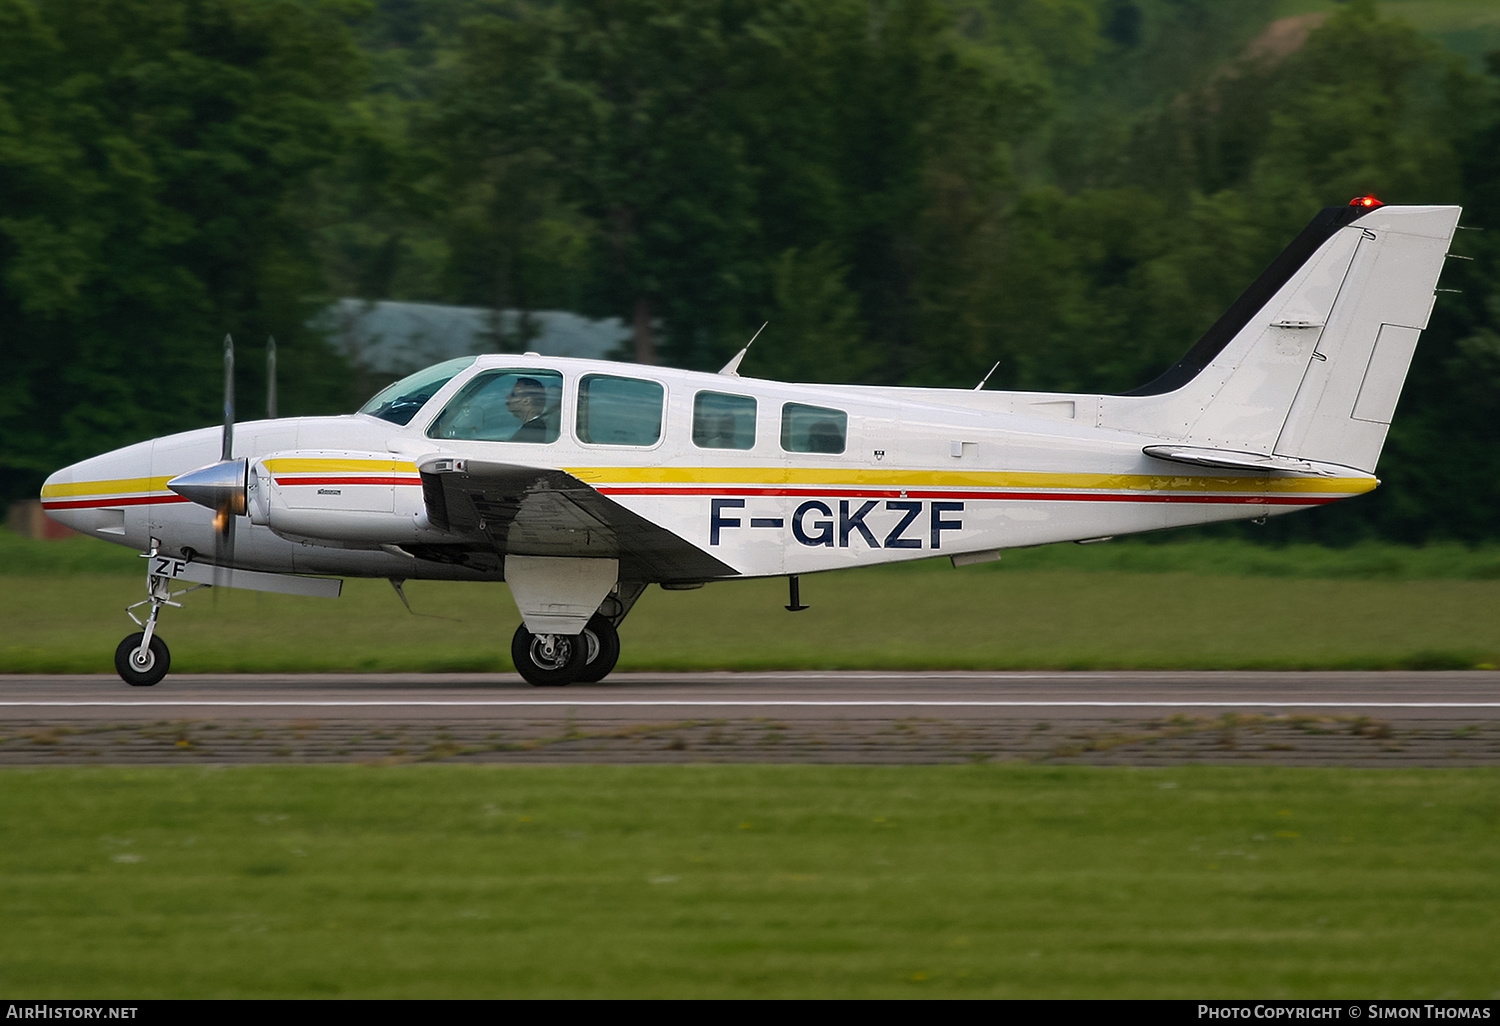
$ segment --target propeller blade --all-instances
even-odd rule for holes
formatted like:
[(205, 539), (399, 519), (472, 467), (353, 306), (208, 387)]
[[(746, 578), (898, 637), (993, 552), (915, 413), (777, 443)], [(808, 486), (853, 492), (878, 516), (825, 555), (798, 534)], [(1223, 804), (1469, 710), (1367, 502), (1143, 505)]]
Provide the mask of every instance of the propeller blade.
[(228, 461), (232, 459), (232, 454), (234, 415), (234, 357), (232, 337), (226, 333), (224, 344), (224, 421), (221, 460)]
[(277, 410), (277, 354), (275, 336), (269, 336), (267, 347), (267, 398), (266, 402), (268, 419), (276, 419), (278, 415)]
[(235, 419), (234, 400), (234, 354), (232, 336), (226, 333), (224, 344), (224, 417), (221, 464), (229, 464), (234, 468), (237, 483), (229, 488), (221, 489), (216, 497), (214, 525), (215, 541), (215, 585), (223, 584), (222, 578), (233, 563), (235, 522), (238, 514), (244, 512), (246, 499), (245, 478), (248, 460), (233, 461), (233, 432)]
[(214, 520), (215, 534), (215, 585), (220, 586), (226, 584), (228, 571), (233, 567), (235, 543), (235, 528), (238, 517), (227, 504), (216, 511)]

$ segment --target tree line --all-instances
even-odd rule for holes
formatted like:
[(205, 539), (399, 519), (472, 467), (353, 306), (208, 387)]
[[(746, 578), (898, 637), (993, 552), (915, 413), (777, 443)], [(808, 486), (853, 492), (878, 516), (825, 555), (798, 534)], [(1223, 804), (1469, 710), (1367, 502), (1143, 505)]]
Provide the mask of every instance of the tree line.
[[(743, 371), (792, 380), (972, 386), (994, 365), (991, 388), (1124, 391), (1174, 362), (1319, 208), (1371, 192), (1391, 202), (1465, 204), (1465, 225), (1490, 228), (1500, 191), (1500, 57), (1478, 68), (1363, 0), (1341, 4), (1328, 16), (1273, 21), (1273, 0), (377, 0), (0, 0), (0, 498), (29, 495), (52, 468), (120, 443), (216, 420), (218, 339), (232, 331), (247, 353), (272, 333), (281, 347), (283, 413), (352, 409), (351, 374), (306, 325), (317, 306), (342, 295), (624, 317), (633, 333), (625, 358), (713, 370), (768, 321)], [(1357, 503), (1268, 525), (1262, 537), (1495, 538), (1500, 468), (1500, 234), (1461, 231), (1437, 309), (1412, 371), (1381, 467), (1388, 486)], [(254, 394), (258, 364), (243, 357), (245, 395)], [(525, 338), (496, 338), (496, 349), (524, 349)]]

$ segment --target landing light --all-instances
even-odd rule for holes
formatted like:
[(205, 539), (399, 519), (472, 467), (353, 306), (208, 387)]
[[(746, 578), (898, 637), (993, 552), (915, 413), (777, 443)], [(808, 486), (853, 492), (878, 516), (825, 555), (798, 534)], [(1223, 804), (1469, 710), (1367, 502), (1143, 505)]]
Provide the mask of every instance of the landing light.
[(1349, 205), (1353, 206), (1370, 208), (1382, 206), (1382, 202), (1373, 195), (1364, 195), (1351, 200)]

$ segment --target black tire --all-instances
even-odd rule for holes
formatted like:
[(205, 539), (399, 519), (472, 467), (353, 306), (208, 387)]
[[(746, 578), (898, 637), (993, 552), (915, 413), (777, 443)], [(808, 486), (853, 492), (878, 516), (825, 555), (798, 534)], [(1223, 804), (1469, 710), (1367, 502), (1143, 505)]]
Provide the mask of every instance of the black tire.
[(133, 686), (153, 686), (165, 677), (170, 667), (170, 654), (167, 646), (160, 636), (153, 634), (144, 663), (138, 663), (135, 658), (145, 632), (136, 632), (123, 640), (117, 648), (115, 655), (115, 667), (122, 680)]
[(534, 635), (521, 623), (512, 640), (512, 658), (518, 672), (533, 686), (565, 686), (577, 680), (586, 663), (587, 646), (582, 635)]
[(582, 636), (585, 642), (586, 664), (576, 679), (580, 683), (596, 683), (605, 678), (614, 668), (619, 658), (621, 647), (617, 630), (610, 621), (596, 614), (589, 621)]

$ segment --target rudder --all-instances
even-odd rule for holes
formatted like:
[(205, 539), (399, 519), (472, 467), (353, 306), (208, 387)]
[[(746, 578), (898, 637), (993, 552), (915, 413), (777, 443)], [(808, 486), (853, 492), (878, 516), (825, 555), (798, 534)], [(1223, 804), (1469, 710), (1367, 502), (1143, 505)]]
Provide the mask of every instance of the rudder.
[(1100, 397), (1098, 425), (1158, 437), (1201, 449), (1293, 458), (1373, 472), (1419, 334), (1432, 310), (1435, 286), (1460, 212), (1458, 207), (1354, 207), (1325, 209), (1186, 355), (1155, 382), (1126, 395)]

